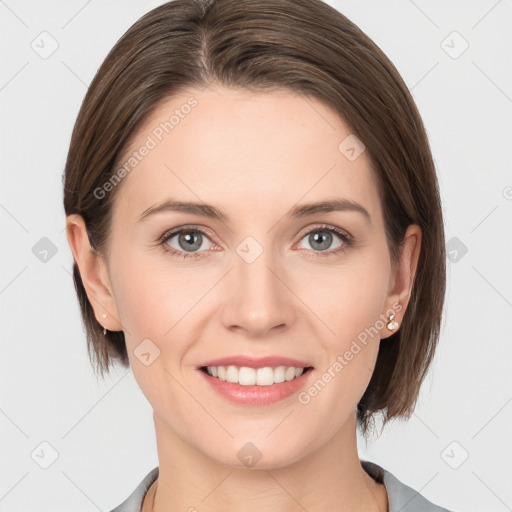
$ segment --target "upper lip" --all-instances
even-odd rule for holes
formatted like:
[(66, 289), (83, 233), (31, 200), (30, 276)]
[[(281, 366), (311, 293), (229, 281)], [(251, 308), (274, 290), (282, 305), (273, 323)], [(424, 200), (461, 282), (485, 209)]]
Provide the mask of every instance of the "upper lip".
[(210, 366), (231, 366), (257, 368), (285, 366), (299, 368), (305, 368), (311, 366), (309, 363), (293, 358), (278, 356), (268, 356), (259, 358), (242, 355), (236, 355), (207, 361), (200, 365), (198, 368)]

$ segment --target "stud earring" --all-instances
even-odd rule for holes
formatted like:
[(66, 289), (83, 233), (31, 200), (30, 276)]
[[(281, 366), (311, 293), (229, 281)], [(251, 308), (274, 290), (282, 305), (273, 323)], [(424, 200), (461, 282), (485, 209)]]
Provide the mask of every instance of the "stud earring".
[[(106, 335), (106, 329), (103, 325), (104, 329), (103, 327), (103, 333), (105, 337)], [(107, 318), (107, 314), (103, 313), (102, 316), (104, 319)]]
[(387, 327), (390, 331), (394, 331), (395, 330), (399, 327), (399, 323), (395, 320), (395, 314), (393, 313), (391, 314), (390, 314), (387, 325)]

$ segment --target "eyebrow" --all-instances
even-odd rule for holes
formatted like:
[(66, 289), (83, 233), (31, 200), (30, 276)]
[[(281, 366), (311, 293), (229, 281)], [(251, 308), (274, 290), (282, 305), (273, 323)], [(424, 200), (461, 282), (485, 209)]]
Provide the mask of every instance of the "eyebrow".
[[(321, 213), (327, 213), (339, 211), (349, 211), (361, 213), (371, 225), (371, 217), (368, 211), (361, 205), (357, 202), (345, 199), (334, 199), (325, 201), (305, 203), (295, 206), (283, 217), (290, 218), (300, 218), (310, 216)], [(188, 213), (214, 219), (220, 220), (224, 222), (230, 222), (229, 217), (216, 207), (205, 203), (201, 203), (171, 200), (168, 200), (159, 205), (155, 205), (145, 210), (140, 216), (137, 223), (153, 215), (164, 212), (175, 212)]]

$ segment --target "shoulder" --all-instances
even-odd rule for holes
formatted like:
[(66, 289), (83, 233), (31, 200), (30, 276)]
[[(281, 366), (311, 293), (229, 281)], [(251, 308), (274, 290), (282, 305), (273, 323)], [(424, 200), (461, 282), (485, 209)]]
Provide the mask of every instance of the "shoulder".
[(391, 473), (375, 463), (368, 461), (361, 460), (361, 464), (364, 470), (373, 478), (379, 482), (384, 484), (387, 492), (389, 505), (389, 512), (452, 512), (447, 509), (437, 505), (429, 501), (417, 491), (403, 483)]
[(147, 474), (135, 489), (128, 497), (128, 498), (110, 512), (140, 512), (145, 494), (154, 481), (157, 479), (159, 472), (159, 467), (157, 466)]

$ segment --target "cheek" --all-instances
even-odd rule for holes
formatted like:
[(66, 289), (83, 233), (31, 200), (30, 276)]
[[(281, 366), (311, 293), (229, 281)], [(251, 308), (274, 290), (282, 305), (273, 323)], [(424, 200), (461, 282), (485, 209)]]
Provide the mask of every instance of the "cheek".
[(389, 263), (387, 259), (376, 253), (369, 253), (351, 259), (345, 264), (315, 272), (314, 279), (304, 280), (299, 295), (308, 306), (312, 314), (318, 317), (325, 328), (323, 339), (329, 342), (332, 348), (342, 348), (344, 344), (354, 338), (367, 328), (380, 324), (379, 319), (384, 312), (389, 280)]
[(119, 263), (116, 267), (114, 288), (116, 293), (116, 302), (122, 325), (128, 333), (127, 337), (130, 343), (136, 343), (147, 337), (163, 340), (171, 336), (170, 332), (179, 321), (200, 299), (204, 291), (205, 283), (198, 279), (198, 271), (191, 267), (183, 270), (172, 265), (167, 262), (165, 255), (155, 257), (157, 249), (146, 254), (128, 255), (119, 259)]
[[(184, 359), (194, 342), (200, 335), (199, 330), (204, 312), (202, 298), (218, 279), (216, 273), (204, 267), (202, 271), (192, 266), (179, 268), (166, 260), (165, 255), (156, 258), (154, 252), (140, 255), (134, 254), (121, 258), (116, 268), (114, 286), (118, 311), (125, 333), (125, 339), (131, 368), (140, 387), (148, 400), (156, 407), (161, 403), (169, 403), (169, 393), (173, 396), (172, 402), (178, 404), (185, 399), (172, 377), (180, 375)], [(165, 390), (165, 399), (160, 395)]]
[[(332, 404), (333, 408), (337, 410), (351, 403), (356, 404), (366, 389), (374, 369), (380, 342), (380, 332), (384, 325), (385, 302), (388, 288), (390, 267), (386, 258), (382, 253), (368, 251), (368, 253), (352, 260), (345, 266), (340, 266), (327, 273), (319, 272), (309, 284), (302, 289), (305, 299), (312, 312), (322, 320), (318, 329), (320, 343), (319, 348), (323, 351), (322, 366), (318, 370), (320, 381), (318, 389), (327, 388), (323, 399)], [(340, 401), (340, 395), (346, 398)]]
[(148, 401), (157, 409), (172, 403), (180, 404), (184, 399), (174, 379), (183, 354), (187, 349), (188, 340), (184, 332), (187, 325), (187, 312), (191, 308), (190, 304), (198, 301), (201, 285), (191, 286), (191, 280), (179, 272), (171, 271), (170, 265), (166, 265), (153, 256), (141, 254), (122, 257), (116, 267), (114, 287), (118, 312), (123, 326), (130, 365), (135, 378)]

